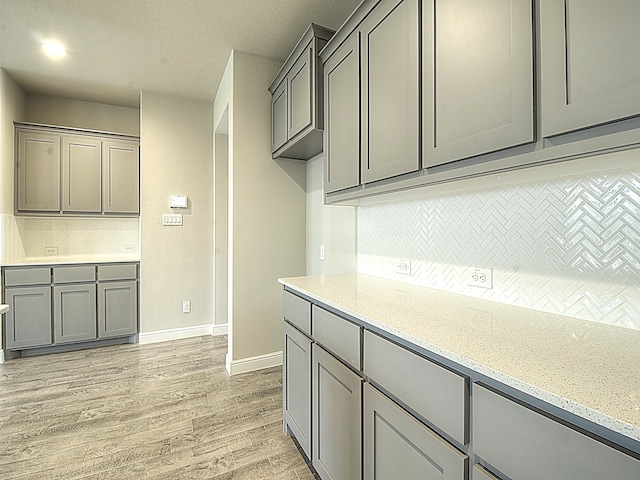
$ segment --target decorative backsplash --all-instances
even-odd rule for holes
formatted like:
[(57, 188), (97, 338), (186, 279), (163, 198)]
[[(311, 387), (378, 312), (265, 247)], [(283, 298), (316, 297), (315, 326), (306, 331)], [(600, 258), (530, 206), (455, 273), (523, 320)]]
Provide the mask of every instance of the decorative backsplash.
[[(561, 179), (529, 184), (495, 188), (385, 205), (362, 206), (358, 207), (358, 272), (365, 273), (492, 300), (640, 330), (640, 169), (630, 171)], [(467, 286), (468, 267), (493, 268), (493, 290)], [(396, 273), (396, 266), (400, 259), (411, 259), (412, 276)]]

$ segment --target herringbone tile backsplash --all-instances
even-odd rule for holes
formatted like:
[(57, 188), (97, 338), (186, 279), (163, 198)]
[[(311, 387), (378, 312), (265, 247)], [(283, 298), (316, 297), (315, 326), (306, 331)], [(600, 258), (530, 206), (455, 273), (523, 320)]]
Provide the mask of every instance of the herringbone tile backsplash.
[[(640, 169), (632, 171), (561, 179), (540, 183), (494, 188), (409, 202), (358, 207), (358, 272), (385, 277), (502, 302), (640, 330)], [(468, 267), (493, 268), (493, 286), (491, 290), (468, 286), (465, 280)], [(396, 264), (403, 258), (412, 260), (412, 276), (396, 274)]]

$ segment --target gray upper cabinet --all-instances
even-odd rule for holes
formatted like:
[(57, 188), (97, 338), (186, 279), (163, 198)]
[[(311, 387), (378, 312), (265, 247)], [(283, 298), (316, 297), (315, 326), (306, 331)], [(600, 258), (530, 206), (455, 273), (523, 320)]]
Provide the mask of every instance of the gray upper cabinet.
[(419, 9), (417, 0), (382, 0), (367, 16), (360, 27), (361, 37), (361, 107), (362, 111), (361, 126), (361, 173), (362, 183), (368, 183), (419, 170), (420, 166), (419, 143), (420, 104), (419, 39)]
[(532, 0), (430, 0), (423, 3), (423, 167), (429, 167), (534, 141), (533, 37)]
[(105, 213), (138, 214), (139, 210), (139, 178), (140, 174), (139, 147), (137, 142), (106, 140), (103, 144), (103, 203), (102, 208)]
[(629, 0), (613, 0), (605, 2), (594, 0), (540, 0), (540, 28), (542, 95), (542, 131), (544, 136), (551, 136), (629, 117), (640, 115), (640, 57), (638, 53), (640, 42), (640, 30), (637, 25), (640, 14), (640, 2)]
[(324, 64), (325, 106), (324, 156), (325, 174), (325, 192), (329, 193), (360, 185), (360, 152), (359, 143), (360, 121), (360, 74), (359, 51), (359, 34), (355, 31), (332, 55)]
[(17, 131), (18, 148), (17, 163), (17, 211), (30, 212), (60, 212), (60, 138), (57, 134), (31, 131)]
[(323, 109), (323, 76), (318, 54), (335, 31), (317, 25), (311, 24), (291, 53), (269, 88), (272, 98), (272, 131), (271, 138), (273, 158), (289, 158), (307, 160), (322, 152), (324, 120)]
[(102, 178), (101, 157), (101, 140), (78, 136), (74, 137), (65, 135), (62, 139), (62, 183), (63, 199), (62, 210), (68, 212), (101, 213), (101, 182)]

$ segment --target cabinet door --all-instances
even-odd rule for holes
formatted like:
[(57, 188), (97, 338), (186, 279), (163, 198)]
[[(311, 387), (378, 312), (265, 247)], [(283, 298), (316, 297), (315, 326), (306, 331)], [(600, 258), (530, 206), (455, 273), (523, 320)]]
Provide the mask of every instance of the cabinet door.
[(352, 480), (361, 478), (361, 378), (316, 344), (313, 344), (312, 399), (312, 429), (313, 433), (312, 452), (312, 461), (314, 467), (323, 480)]
[(382, 0), (366, 18), (361, 26), (361, 93), (362, 97), (361, 166), (362, 183), (367, 183), (418, 170), (420, 166), (419, 145), (419, 116), (420, 112), (419, 71), (419, 25), (418, 0)]
[(60, 137), (54, 134), (28, 131), (18, 131), (18, 162), (17, 166), (18, 186), (18, 211), (52, 211), (59, 212), (60, 208)]
[(523, 144), (534, 140), (533, 33), (532, 0), (430, 0), (423, 3), (423, 168)]
[(96, 284), (79, 284), (77, 285), (66, 285), (54, 286), (54, 343), (58, 344), (90, 340), (96, 339)]
[(103, 212), (108, 213), (139, 213), (139, 146), (136, 142), (113, 141), (103, 141)]
[(50, 286), (11, 288), (5, 289), (5, 300), (10, 307), (9, 311), (5, 315), (5, 348), (9, 350), (50, 345), (52, 341), (51, 334), (51, 290)]
[(640, 114), (640, 58), (637, 51), (640, 40), (640, 30), (637, 25), (640, 14), (640, 2), (629, 0), (613, 0), (605, 2), (594, 0), (540, 0), (540, 24), (542, 91), (542, 128), (544, 136), (550, 136)]
[(102, 172), (101, 163), (101, 141), (84, 137), (62, 137), (62, 167), (63, 211), (95, 213), (100, 213), (101, 209)]
[(287, 80), (285, 78), (272, 95), (272, 136), (271, 140), (272, 146), (272, 153), (282, 147), (287, 141)]
[(132, 335), (138, 332), (137, 281), (125, 281), (127, 282), (98, 283), (98, 338), (104, 338)]
[(314, 76), (313, 67), (313, 51), (310, 43), (293, 66), (286, 79), (288, 93), (288, 113), (287, 138), (290, 140), (313, 123), (313, 80)]
[(325, 192), (328, 193), (360, 185), (360, 157), (359, 152), (360, 108), (359, 36), (356, 32), (349, 37), (324, 64), (324, 94), (325, 122), (324, 145), (325, 179)]
[(308, 458), (311, 458), (311, 341), (288, 323), (284, 321), (283, 370), (283, 414), (285, 423), (295, 437)]
[(467, 467), (468, 457), (453, 447), (367, 383), (364, 388), (364, 480), (389, 480), (427, 478), (431, 480), (464, 480)]

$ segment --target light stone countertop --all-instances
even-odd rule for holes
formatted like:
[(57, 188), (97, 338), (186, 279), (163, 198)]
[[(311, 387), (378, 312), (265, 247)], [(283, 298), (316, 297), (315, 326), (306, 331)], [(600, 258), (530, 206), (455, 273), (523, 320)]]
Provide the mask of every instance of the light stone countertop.
[(0, 315), (1, 315), (8, 311), (10, 305), (0, 304)]
[(363, 322), (495, 380), (635, 440), (640, 442), (640, 331), (607, 325), (393, 281), (365, 275), (330, 275), (279, 279), (280, 283), (312, 299), (341, 311)]
[(31, 257), (16, 261), (2, 263), (2, 266), (28, 266), (51, 265), (63, 265), (107, 263), (140, 262), (140, 255), (76, 255), (72, 256), (52, 255), (53, 256), (35, 257)]

